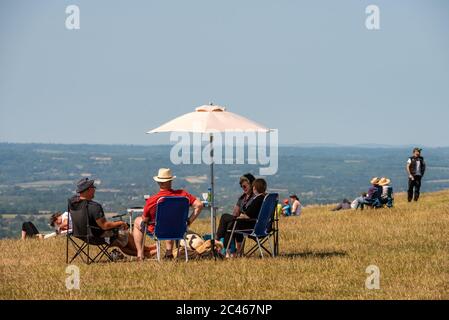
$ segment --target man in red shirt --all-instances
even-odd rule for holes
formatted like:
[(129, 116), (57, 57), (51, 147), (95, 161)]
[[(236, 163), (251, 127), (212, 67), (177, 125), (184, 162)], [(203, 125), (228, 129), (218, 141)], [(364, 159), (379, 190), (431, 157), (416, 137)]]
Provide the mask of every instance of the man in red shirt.
[[(143, 253), (142, 246), (145, 229), (145, 225), (148, 224), (148, 231), (152, 234), (154, 231), (154, 224), (156, 212), (156, 207), (158, 199), (165, 196), (182, 196), (188, 198), (190, 204), (195, 210), (188, 220), (188, 225), (190, 226), (200, 213), (203, 207), (203, 203), (194, 196), (183, 190), (172, 190), (172, 181), (177, 177), (172, 175), (171, 170), (166, 168), (160, 168), (157, 176), (152, 177), (158, 184), (160, 189), (158, 193), (148, 198), (144, 207), (144, 211), (141, 217), (136, 217), (134, 225), (133, 235), (137, 248), (137, 256), (139, 260), (143, 259)], [(172, 258), (173, 241), (166, 241), (166, 258)]]

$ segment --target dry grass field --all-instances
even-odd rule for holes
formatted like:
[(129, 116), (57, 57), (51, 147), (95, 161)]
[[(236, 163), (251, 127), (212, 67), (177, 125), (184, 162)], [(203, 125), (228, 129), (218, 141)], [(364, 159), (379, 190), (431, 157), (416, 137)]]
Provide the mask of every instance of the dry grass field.
[[(307, 207), (301, 217), (283, 218), (280, 223), (280, 246), (281, 256), (274, 259), (244, 258), (220, 261), (200, 260), (185, 262), (166, 261), (159, 263), (155, 261), (103, 263), (88, 266), (78, 260), (74, 261), (80, 269), (80, 290), (66, 290), (65, 239), (35, 240), (0, 240), (0, 299), (234, 299), (449, 299), (449, 190), (436, 193), (424, 194), (421, 203), (406, 203), (403, 195), (397, 195), (395, 209), (331, 212), (328, 206)], [(366, 267), (376, 265), (380, 270), (380, 290), (369, 290), (364, 286), (367, 278)], [(207, 232), (209, 221), (197, 221), (192, 228), (199, 233)]]

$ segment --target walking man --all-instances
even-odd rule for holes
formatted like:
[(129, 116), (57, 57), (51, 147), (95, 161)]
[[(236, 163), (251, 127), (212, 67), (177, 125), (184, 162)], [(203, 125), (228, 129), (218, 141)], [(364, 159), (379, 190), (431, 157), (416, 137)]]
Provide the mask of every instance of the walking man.
[(414, 148), (413, 152), (413, 156), (408, 159), (406, 169), (409, 177), (408, 186), (408, 202), (414, 201), (418, 201), (420, 194), (421, 182), (426, 170), (426, 165), (424, 159), (421, 155), (422, 149), (418, 148)]

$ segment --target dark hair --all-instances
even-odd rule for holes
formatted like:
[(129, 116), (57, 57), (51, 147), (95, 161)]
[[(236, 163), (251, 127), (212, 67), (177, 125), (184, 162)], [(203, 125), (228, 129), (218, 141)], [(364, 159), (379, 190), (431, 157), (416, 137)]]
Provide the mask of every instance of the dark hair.
[(288, 197), (293, 198), (299, 201), (299, 199), (297, 195), (295, 194), (293, 194)]
[(252, 185), (256, 189), (258, 193), (265, 193), (267, 189), (267, 184), (265, 180), (260, 178), (256, 179), (255, 179)]
[(55, 223), (58, 217), (62, 215), (62, 213), (61, 212), (57, 212), (53, 214), (52, 215), (50, 218), (50, 223), (49, 223), (51, 227), (54, 227), (55, 225)]
[(361, 194), (364, 198), (365, 196), (366, 198), (367, 194), (366, 192), (362, 192)]
[(240, 182), (239, 180), (240, 185), (245, 181), (249, 182), (249, 183), (251, 186), (254, 181), (255, 181), (255, 177), (250, 173), (246, 173), (248, 174), (245, 174), (240, 177)]

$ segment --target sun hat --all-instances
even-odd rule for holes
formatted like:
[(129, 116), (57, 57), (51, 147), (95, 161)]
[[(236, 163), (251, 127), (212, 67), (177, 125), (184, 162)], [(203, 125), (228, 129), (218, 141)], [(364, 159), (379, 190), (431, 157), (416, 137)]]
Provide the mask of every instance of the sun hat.
[(383, 178), (382, 177), (378, 183), (380, 186), (385, 186), (390, 184), (391, 180), (385, 177), (384, 177)]
[(378, 177), (374, 177), (370, 182), (372, 184), (378, 184), (380, 179)]
[(166, 182), (174, 180), (176, 177), (177, 176), (173, 176), (170, 169), (168, 168), (160, 168), (158, 172), (158, 175), (153, 177), (153, 179), (157, 182)]

